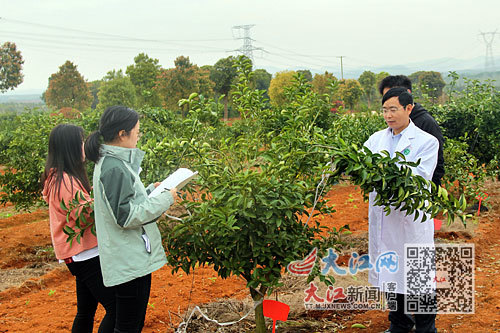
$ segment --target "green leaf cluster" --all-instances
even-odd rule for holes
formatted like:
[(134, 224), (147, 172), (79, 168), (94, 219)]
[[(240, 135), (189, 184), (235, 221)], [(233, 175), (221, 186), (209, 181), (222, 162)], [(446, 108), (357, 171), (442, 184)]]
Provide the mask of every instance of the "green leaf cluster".
[[(63, 232), (68, 236), (66, 240), (72, 247), (74, 239), (79, 243), (84, 235), (85, 231), (90, 229), (90, 231), (94, 236), (96, 234), (94, 219), (94, 205), (93, 200), (89, 201), (86, 199), (81, 191), (77, 191), (71, 201), (67, 202), (61, 201), (60, 206), (66, 213), (66, 224), (63, 228)], [(74, 228), (70, 224), (70, 219), (74, 218), (75, 224)], [(92, 191), (89, 196), (93, 197)]]
[(397, 152), (395, 157), (391, 158), (388, 152), (383, 150), (381, 154), (371, 152), (367, 147), (358, 148), (356, 144), (347, 144), (344, 140), (338, 139), (338, 146), (328, 147), (332, 153), (331, 179), (336, 179), (342, 176), (349, 176), (353, 183), (360, 186), (366, 199), (373, 190), (377, 193), (373, 204), (384, 207), (384, 212), (388, 215), (393, 210), (398, 209), (407, 215), (413, 215), (414, 220), (424, 221), (428, 218), (427, 213), (432, 218), (441, 213), (447, 216), (448, 225), (452, 223), (456, 217), (460, 218), (464, 224), (468, 216), (466, 213), (466, 199), (463, 194), (457, 199), (448, 193), (446, 189), (426, 180), (422, 177), (412, 173), (412, 169), (419, 165), (420, 161), (414, 162), (407, 161), (404, 154)]
[(53, 127), (62, 122), (63, 118), (59, 116), (51, 116), (46, 112), (34, 110), (34, 111), (21, 114), (10, 119), (11, 125), (3, 127), (7, 130), (0, 135), (0, 137), (4, 144), (4, 148), (0, 154), (2, 162), (5, 168), (3, 174), (0, 174), (0, 203), (4, 204), (8, 202), (15, 204), (17, 209), (28, 209), (41, 201), (41, 194), (40, 177), (44, 169), (47, 152), (49, 134)]
[(448, 93), (450, 97), (448, 101), (441, 105), (435, 105), (429, 110), (441, 126), (444, 136), (450, 139), (465, 141), (468, 146), (468, 153), (474, 155), (480, 163), (488, 164), (493, 159), (498, 159), (500, 148), (500, 92), (489, 82), (484, 82), (464, 78), (465, 87), (459, 91), (456, 87), (459, 77), (455, 72), (451, 72), (450, 76), (452, 79)]

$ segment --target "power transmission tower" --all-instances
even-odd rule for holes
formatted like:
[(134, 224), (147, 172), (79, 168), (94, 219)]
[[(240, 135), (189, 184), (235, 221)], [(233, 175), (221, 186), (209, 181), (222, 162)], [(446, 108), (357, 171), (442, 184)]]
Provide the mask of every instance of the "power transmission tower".
[(494, 66), (494, 62), (493, 51), (492, 46), (494, 38), (497, 33), (497, 29), (493, 32), (481, 32), (480, 34), (483, 38), (483, 39), (486, 44), (485, 65), (485, 71), (493, 70), (495, 65)]
[[(262, 48), (258, 48), (253, 46), (252, 43), (253, 39), (250, 36), (250, 29), (256, 25), (253, 24), (249, 25), (244, 25), (234, 26), (232, 27), (233, 31), (233, 38), (238, 39), (243, 39), (243, 45), (242, 47), (235, 50), (233, 50), (239, 52), (248, 58), (252, 61), (252, 65), (254, 62), (253, 51), (258, 50), (263, 50)], [(238, 30), (238, 37), (234, 37), (234, 30)], [(241, 34), (241, 30), (243, 30), (243, 37)]]

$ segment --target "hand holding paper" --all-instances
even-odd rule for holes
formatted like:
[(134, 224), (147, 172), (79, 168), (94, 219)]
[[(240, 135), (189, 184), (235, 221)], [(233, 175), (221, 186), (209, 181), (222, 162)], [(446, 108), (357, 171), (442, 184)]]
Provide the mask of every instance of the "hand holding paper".
[(177, 170), (160, 183), (161, 184), (152, 191), (149, 195), (149, 197), (154, 197), (156, 196), (165, 190), (169, 190), (175, 188), (179, 190), (184, 186), (190, 181), (197, 176), (198, 172), (194, 172), (186, 168), (180, 168)]

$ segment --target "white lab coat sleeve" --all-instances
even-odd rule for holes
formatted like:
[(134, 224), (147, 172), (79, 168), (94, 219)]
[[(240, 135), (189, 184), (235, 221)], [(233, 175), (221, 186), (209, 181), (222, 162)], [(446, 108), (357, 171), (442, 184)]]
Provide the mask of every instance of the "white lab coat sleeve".
[(430, 137), (420, 148), (417, 160), (420, 159), (420, 164), (416, 167), (411, 168), (413, 173), (421, 176), (430, 181), (434, 172), (437, 163), (439, 144), (438, 140), (434, 137)]
[(364, 144), (364, 146), (368, 148), (369, 150), (373, 152), (372, 141), (373, 143), (373, 138), (374, 134), (372, 134)]

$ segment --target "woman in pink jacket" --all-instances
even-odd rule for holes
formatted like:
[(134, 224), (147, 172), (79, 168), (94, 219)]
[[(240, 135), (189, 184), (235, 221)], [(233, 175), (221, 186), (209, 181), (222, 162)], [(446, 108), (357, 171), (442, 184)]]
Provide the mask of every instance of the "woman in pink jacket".
[(75, 228), (75, 218), (74, 213), (66, 222), (66, 212), (60, 206), (61, 201), (67, 203), (73, 199), (79, 190), (87, 200), (91, 200), (89, 193), (91, 189), (85, 168), (85, 158), (83, 146), (84, 140), (84, 133), (82, 128), (68, 124), (62, 124), (55, 127), (50, 133), (48, 155), (44, 172), (42, 176), (43, 192), (44, 199), (49, 205), (49, 216), (52, 241), (56, 257), (61, 262), (65, 262), (69, 270), (76, 277), (77, 313), (73, 321), (72, 332), (92, 332), (93, 328), (94, 317), (98, 303), (102, 304), (106, 310), (106, 314), (99, 327), (99, 333), (113, 332), (115, 324), (115, 300), (113, 288), (104, 287), (99, 261), (97, 239), (88, 228), (79, 242), (73, 241), (72, 245), (66, 241), (67, 236), (62, 230), (67, 223), (71, 228)]

